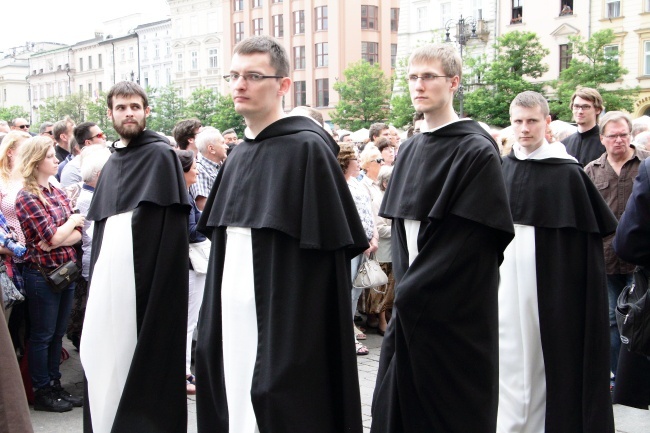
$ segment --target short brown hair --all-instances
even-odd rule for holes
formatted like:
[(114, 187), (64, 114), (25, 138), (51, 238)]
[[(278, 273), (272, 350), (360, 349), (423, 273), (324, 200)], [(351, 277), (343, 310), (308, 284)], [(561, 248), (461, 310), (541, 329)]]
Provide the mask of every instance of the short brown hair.
[(107, 105), (109, 109), (113, 110), (113, 98), (116, 96), (128, 97), (129, 96), (140, 96), (143, 101), (143, 108), (148, 107), (148, 98), (145, 91), (141, 86), (134, 82), (130, 81), (122, 81), (112, 86), (107, 95)]
[(340, 143), (340, 149), (337, 158), (344, 174), (349, 165), (350, 161), (356, 157), (356, 147), (349, 143)]
[(428, 44), (418, 48), (413, 51), (409, 59), (409, 68), (414, 63), (429, 63), (435, 61), (439, 61), (443, 71), (446, 76), (451, 77), (458, 76), (460, 80), (462, 77), (462, 60), (457, 50), (452, 44), (442, 43), (435, 44)]
[(570, 106), (571, 110), (576, 96), (586, 100), (590, 101), (593, 105), (595, 109), (600, 112), (596, 116), (596, 122), (599, 123), (599, 116), (603, 109), (604, 108), (603, 101), (601, 94), (595, 89), (586, 87), (578, 87), (571, 97)]
[(248, 55), (258, 53), (268, 53), (270, 57), (270, 64), (275, 70), (275, 74), (284, 77), (289, 77), (290, 66), (288, 54), (283, 46), (276, 40), (269, 36), (253, 36), (243, 40), (236, 44), (233, 50), (233, 54)]

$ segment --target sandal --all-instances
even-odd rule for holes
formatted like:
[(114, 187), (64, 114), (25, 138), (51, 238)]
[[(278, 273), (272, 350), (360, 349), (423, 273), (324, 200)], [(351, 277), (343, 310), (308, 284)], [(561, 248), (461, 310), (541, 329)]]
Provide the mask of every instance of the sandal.
[(356, 350), (356, 354), (357, 356), (361, 356), (368, 355), (369, 353), (369, 351), (367, 347), (361, 343), (357, 342), (358, 343), (355, 343)]
[(196, 385), (195, 376), (191, 374), (186, 376), (186, 391), (187, 395), (195, 395), (196, 393)]
[(360, 330), (355, 324), (354, 328), (355, 334), (357, 340), (366, 340), (367, 338), (366, 334), (364, 334), (362, 330)]

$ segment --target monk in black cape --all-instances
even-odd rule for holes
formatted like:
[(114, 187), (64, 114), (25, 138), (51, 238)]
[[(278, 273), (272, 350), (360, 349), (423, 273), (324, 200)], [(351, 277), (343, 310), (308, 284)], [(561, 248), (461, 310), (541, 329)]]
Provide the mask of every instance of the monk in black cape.
[(528, 91), (515, 96), (510, 109), (511, 121), (517, 140), (510, 155), (503, 161), (503, 171), (515, 228), (515, 237), (504, 254), (499, 292), (500, 391), (497, 433), (581, 432), (598, 433), (614, 433), (614, 427), (609, 382), (610, 377), (608, 300), (605, 279), (603, 237), (614, 232), (617, 221), (599, 192), (575, 158), (569, 155), (562, 143), (548, 143), (543, 136), (551, 120), (547, 101), (540, 93)]
[(497, 288), (499, 267), (504, 249), (514, 234), (501, 169), (501, 161), (495, 142), (477, 122), (459, 119), (453, 110), (453, 96), (460, 83), (462, 67), (460, 58), (452, 45), (426, 45), (414, 51), (409, 61), (409, 87), (415, 110), (424, 113), (424, 133), (416, 135), (403, 144), (380, 210), (380, 216), (393, 219), (392, 254), (396, 285), (393, 315), (384, 339), (373, 402), (371, 433), (423, 432), (494, 433), (496, 424), (498, 380)]
[(245, 140), (234, 148), (217, 176), (199, 223), (199, 229), (212, 239), (212, 246), (200, 319), (196, 356), (198, 430), (203, 433), (306, 432), (315, 433), (362, 432), (361, 407), (352, 324), (350, 317), (350, 259), (369, 247), (353, 201), (336, 158), (338, 147), (326, 131), (311, 119), (302, 116), (285, 117), (281, 99), (290, 89), (289, 62), (284, 48), (269, 36), (247, 38), (236, 46), (228, 76), (236, 111), (244, 116), (247, 126)]
[(87, 218), (94, 221), (94, 228), (88, 301), (80, 349), (80, 355), (86, 377), (86, 403), (84, 407), (84, 431), (98, 433), (131, 433), (184, 432), (187, 428), (186, 388), (184, 378), (188, 290), (189, 246), (188, 219), (190, 207), (180, 161), (166, 138), (153, 131), (145, 130), (146, 118), (150, 110), (144, 89), (132, 82), (121, 82), (112, 87), (107, 97), (108, 113), (121, 140), (102, 170)]

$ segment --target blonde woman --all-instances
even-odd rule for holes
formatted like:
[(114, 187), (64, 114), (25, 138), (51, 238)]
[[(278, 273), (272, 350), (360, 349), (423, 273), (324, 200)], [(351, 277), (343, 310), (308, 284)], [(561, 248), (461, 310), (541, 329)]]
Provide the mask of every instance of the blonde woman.
[(29, 300), (28, 311), (30, 321), (29, 354), (29, 370), (35, 393), (34, 409), (55, 412), (64, 412), (83, 405), (83, 400), (70, 394), (61, 387), (59, 365), (63, 336), (66, 329), (72, 305), (75, 284), (73, 283), (59, 293), (52, 291), (39, 269), (49, 272), (68, 261), (76, 261), (76, 252), (73, 245), (81, 240), (81, 229), (85, 220), (82, 215), (73, 213), (66, 193), (50, 184), (49, 178), (57, 172), (58, 164), (51, 138), (36, 135), (22, 143), (18, 157), (18, 170), (23, 179), (24, 187), (18, 194), (16, 200), (16, 212), (25, 236), (27, 251), (25, 258), (24, 277), (27, 296)]

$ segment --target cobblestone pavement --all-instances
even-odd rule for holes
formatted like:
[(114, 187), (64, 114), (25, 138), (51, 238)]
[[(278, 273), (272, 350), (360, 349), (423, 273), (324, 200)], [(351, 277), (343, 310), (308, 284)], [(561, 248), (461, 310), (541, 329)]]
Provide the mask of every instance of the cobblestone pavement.
[[(376, 375), (382, 338), (372, 330), (368, 330), (368, 339), (364, 341), (370, 352), (367, 356), (357, 356), (362, 407), (362, 414), (364, 429), (364, 433), (369, 432), (371, 419), (370, 410)], [(30, 412), (35, 432), (56, 433), (82, 433), (82, 408), (76, 408), (69, 412), (61, 414), (34, 411), (30, 406)], [(617, 433), (650, 433), (650, 412), (618, 405), (614, 405), (614, 410)], [(78, 353), (66, 338), (64, 340), (64, 346), (70, 354), (70, 359), (61, 366), (63, 386), (74, 395), (81, 395), (83, 391), (83, 376)], [(189, 396), (188, 401), (188, 433), (196, 433), (196, 406), (194, 396)]]

